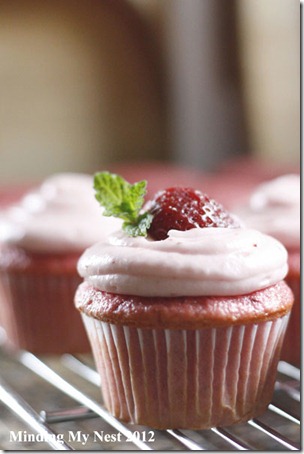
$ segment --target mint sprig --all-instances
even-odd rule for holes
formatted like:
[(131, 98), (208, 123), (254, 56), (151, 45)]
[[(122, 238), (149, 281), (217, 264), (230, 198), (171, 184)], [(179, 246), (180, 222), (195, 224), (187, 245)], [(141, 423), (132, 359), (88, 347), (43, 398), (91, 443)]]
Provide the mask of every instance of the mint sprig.
[(122, 229), (131, 236), (146, 236), (152, 221), (152, 216), (149, 212), (139, 213), (144, 203), (144, 198), (146, 191), (147, 182), (143, 180), (133, 184), (128, 183), (125, 179), (118, 175), (108, 172), (102, 172), (94, 174), (94, 188), (96, 192), (95, 196), (97, 200), (104, 208), (103, 216), (113, 216), (124, 220)]

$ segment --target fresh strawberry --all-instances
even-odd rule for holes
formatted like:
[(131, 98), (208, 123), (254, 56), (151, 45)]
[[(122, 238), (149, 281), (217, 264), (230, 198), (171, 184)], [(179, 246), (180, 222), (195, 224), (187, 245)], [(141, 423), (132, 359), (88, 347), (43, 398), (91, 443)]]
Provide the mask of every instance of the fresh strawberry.
[(154, 199), (146, 204), (146, 209), (153, 217), (152, 222), (148, 230), (149, 235), (156, 240), (161, 240), (167, 238), (169, 230), (174, 229), (183, 231), (198, 227), (239, 227), (238, 221), (219, 204), (205, 194), (197, 190), (190, 188), (172, 187), (157, 193)]

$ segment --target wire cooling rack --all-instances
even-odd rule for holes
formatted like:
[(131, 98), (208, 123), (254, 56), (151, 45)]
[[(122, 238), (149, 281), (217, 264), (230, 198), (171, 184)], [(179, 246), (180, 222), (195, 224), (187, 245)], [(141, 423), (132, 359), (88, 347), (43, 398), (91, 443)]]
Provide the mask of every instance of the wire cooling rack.
[[(102, 403), (99, 385), (99, 379), (91, 356), (72, 356), (67, 354), (54, 358), (38, 357), (24, 351), (15, 356), (8, 355), (0, 351), (0, 360), (2, 365), (0, 371), (0, 412), (9, 418), (10, 424), (0, 438), (0, 449), (7, 450), (131, 450), (212, 450), (219, 451), (240, 450), (283, 451), (301, 449), (301, 440), (300, 418), (301, 414), (300, 395), (300, 370), (284, 362), (279, 363), (277, 378), (273, 400), (265, 414), (259, 418), (227, 428), (214, 428), (202, 431), (170, 430), (161, 431), (142, 426), (136, 426), (122, 423), (108, 413)], [(13, 373), (5, 373), (9, 368)]]

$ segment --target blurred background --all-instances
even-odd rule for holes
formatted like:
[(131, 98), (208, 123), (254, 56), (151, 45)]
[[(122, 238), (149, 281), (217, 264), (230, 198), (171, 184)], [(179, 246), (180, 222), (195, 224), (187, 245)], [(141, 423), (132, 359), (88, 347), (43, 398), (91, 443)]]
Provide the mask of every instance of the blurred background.
[(269, 168), (276, 166), (286, 170), (299, 168), (300, 154), (300, 1), (294, 0), (100, 0), (0, 0), (0, 179), (2, 184), (17, 184), (39, 180), (54, 172), (93, 172), (107, 168), (120, 168), (152, 163), (160, 168), (185, 167), (201, 172), (215, 172), (233, 165), (253, 170), (252, 163)]

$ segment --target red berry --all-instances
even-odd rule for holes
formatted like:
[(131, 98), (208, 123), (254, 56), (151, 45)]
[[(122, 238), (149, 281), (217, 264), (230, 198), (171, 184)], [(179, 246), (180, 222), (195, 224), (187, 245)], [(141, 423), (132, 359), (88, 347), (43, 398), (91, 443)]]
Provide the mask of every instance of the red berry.
[(169, 230), (174, 229), (183, 231), (198, 227), (239, 227), (238, 223), (230, 213), (226, 212), (222, 206), (202, 192), (191, 188), (174, 187), (158, 192), (153, 200), (147, 203), (146, 208), (153, 216), (152, 222), (148, 232), (150, 236), (156, 240), (161, 240), (167, 238)]

